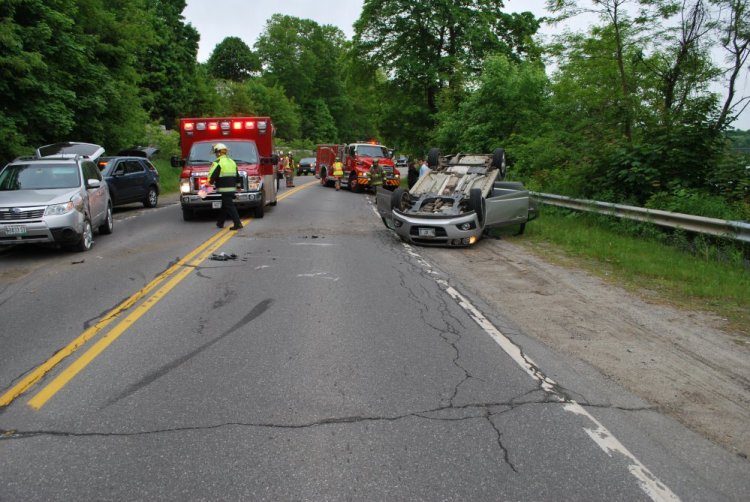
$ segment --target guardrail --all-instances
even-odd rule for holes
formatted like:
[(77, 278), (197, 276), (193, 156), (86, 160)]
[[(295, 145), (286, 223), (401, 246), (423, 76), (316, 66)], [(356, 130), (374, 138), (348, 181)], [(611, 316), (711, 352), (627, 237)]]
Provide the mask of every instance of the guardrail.
[(717, 219), (625, 205), (589, 200), (583, 200), (557, 195), (534, 192), (530, 192), (536, 199), (543, 203), (560, 207), (590, 212), (651, 223), (662, 226), (681, 229), (698, 233), (730, 238), (744, 242), (750, 242), (750, 223), (739, 221)]

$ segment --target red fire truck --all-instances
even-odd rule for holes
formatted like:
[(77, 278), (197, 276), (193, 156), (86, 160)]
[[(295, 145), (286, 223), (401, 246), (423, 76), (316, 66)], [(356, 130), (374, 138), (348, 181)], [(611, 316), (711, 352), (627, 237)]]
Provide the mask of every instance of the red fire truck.
[(356, 143), (346, 145), (326, 144), (317, 145), (316, 156), (316, 176), (320, 179), (323, 186), (334, 186), (333, 180), (328, 178), (332, 173), (333, 163), (337, 157), (341, 159), (344, 169), (344, 175), (341, 180), (342, 186), (348, 186), (351, 191), (359, 192), (370, 186), (370, 168), (374, 159), (378, 159), (379, 164), (383, 169), (385, 177), (383, 187), (389, 190), (394, 190), (400, 186), (400, 172), (395, 168), (391, 150), (373, 141)]
[(199, 196), (199, 191), (207, 184), (209, 170), (215, 157), (211, 147), (217, 143), (223, 143), (228, 147), (229, 155), (237, 164), (240, 180), (235, 198), (235, 203), (239, 210), (254, 208), (255, 218), (263, 218), (265, 205), (275, 206), (277, 202), (277, 170), (278, 158), (273, 152), (273, 125), (270, 117), (224, 117), (220, 118), (180, 118), (180, 129), (181, 157), (172, 157), (171, 162), (173, 167), (181, 167), (180, 182), (180, 198), (184, 220), (191, 220), (198, 210), (217, 209), (221, 207), (221, 197), (216, 191), (204, 197)]

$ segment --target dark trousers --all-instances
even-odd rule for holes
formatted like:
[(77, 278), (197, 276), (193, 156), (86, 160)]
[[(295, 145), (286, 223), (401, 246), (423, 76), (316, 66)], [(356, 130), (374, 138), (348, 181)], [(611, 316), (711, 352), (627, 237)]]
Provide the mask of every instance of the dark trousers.
[(241, 220), (234, 202), (235, 192), (220, 192), (221, 196), (222, 206), (219, 212), (219, 216), (217, 222), (218, 225), (223, 225), (227, 217), (227, 216), (233, 220), (235, 226), (241, 226)]

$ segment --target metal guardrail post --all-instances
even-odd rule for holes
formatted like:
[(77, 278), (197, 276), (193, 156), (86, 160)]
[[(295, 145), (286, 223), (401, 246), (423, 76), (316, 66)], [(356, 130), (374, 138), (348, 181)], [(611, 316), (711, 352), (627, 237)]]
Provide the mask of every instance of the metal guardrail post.
[(534, 198), (543, 203), (560, 207), (601, 214), (651, 223), (662, 226), (681, 229), (693, 232), (729, 238), (745, 242), (750, 242), (750, 223), (742, 221), (723, 220), (653, 209), (589, 200), (576, 199), (559, 195), (534, 192), (530, 192)]

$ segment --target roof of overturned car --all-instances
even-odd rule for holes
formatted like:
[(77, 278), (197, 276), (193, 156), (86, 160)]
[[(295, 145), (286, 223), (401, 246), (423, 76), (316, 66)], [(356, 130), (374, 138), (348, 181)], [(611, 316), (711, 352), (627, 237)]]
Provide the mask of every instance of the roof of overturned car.
[(433, 149), (428, 157), (430, 169), (402, 198), (396, 209), (409, 214), (427, 216), (431, 215), (442, 216), (456, 215), (475, 210), (475, 203), (490, 193), (496, 180), (502, 180), (505, 175), (506, 165), (504, 149), (497, 148), (491, 155), (483, 154), (468, 154), (460, 153), (448, 156), (440, 156), (438, 151)]

